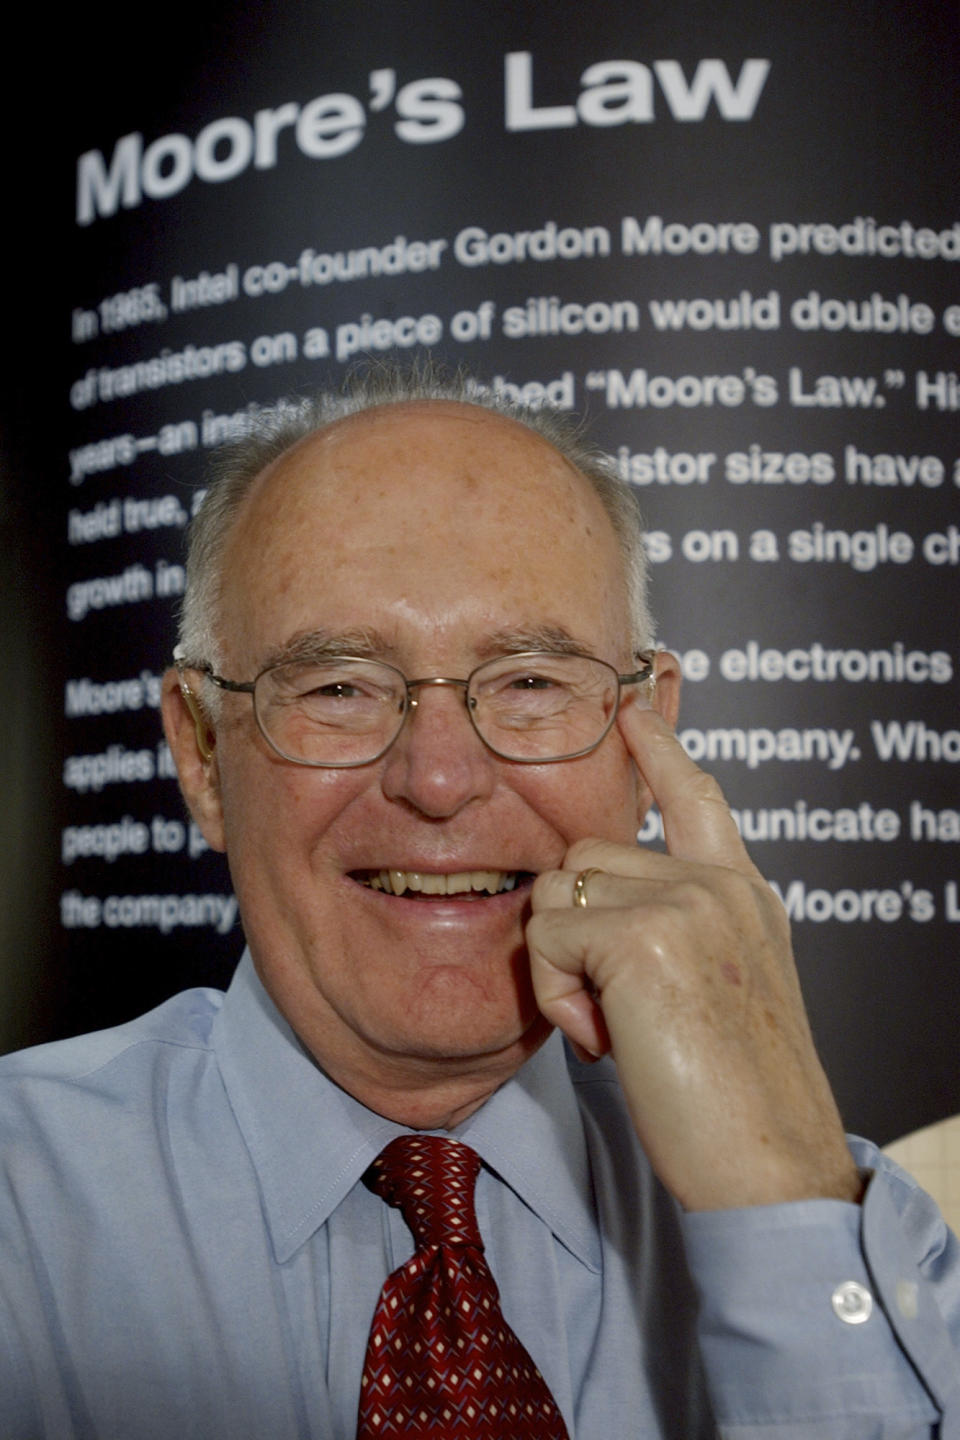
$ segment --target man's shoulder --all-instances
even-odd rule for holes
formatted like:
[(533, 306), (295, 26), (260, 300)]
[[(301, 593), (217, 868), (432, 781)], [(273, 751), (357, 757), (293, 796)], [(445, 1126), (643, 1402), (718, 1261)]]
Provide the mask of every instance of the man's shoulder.
[(0, 1108), (16, 1094), (57, 1085), (95, 1089), (98, 1075), (106, 1078), (114, 1069), (150, 1069), (170, 1049), (203, 1053), (211, 1050), (213, 1024), (224, 1000), (222, 991), (197, 987), (175, 995), (143, 1015), (113, 1027), (39, 1045), (0, 1057)]
[(113, 1028), (31, 1048), (0, 1059), (0, 1244), (28, 1245), (22, 1233), (23, 1217), (30, 1214), (36, 1234), (73, 1236), (79, 1244), (91, 1210), (116, 1218), (141, 1190), (163, 1184), (170, 1155), (180, 1164), (185, 1151), (205, 1153), (224, 1126), (228, 1109), (212, 1043), (214, 1023), (223, 997), (216, 991), (191, 990), (177, 995), (143, 1016)]

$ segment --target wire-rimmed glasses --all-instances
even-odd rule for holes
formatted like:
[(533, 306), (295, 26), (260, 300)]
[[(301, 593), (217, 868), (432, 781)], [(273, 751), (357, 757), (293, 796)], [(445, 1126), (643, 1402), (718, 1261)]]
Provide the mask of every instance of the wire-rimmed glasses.
[(257, 725), (268, 744), (283, 758), (300, 765), (345, 769), (369, 764), (381, 757), (398, 738), (409, 710), (417, 707), (417, 691), (426, 687), (460, 687), (469, 717), (481, 741), (500, 758), (521, 763), (548, 763), (573, 759), (595, 750), (614, 724), (623, 685), (646, 685), (648, 700), (652, 694), (654, 653), (637, 652), (642, 667), (626, 675), (599, 658), (578, 653), (529, 651), (496, 657), (479, 665), (464, 679), (445, 677), (407, 678), (395, 667), (382, 661), (345, 654), (269, 665), (250, 682), (235, 682), (218, 675), (207, 665), (179, 667), (199, 669), (213, 684), (226, 691), (252, 694)]

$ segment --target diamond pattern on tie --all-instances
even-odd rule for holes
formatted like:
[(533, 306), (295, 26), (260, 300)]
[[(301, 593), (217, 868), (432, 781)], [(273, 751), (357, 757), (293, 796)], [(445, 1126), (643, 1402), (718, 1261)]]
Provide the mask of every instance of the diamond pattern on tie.
[(474, 1207), (474, 1188), (481, 1161), (476, 1152), (459, 1142), (427, 1135), (404, 1135), (389, 1144), (367, 1172), (366, 1183), (388, 1203), (400, 1209), (417, 1243), (413, 1258), (386, 1278), (372, 1323), (361, 1386), (357, 1440), (379, 1437), (449, 1437), (453, 1440), (568, 1440), (566, 1427), (542, 1376), (501, 1313), (498, 1290), (485, 1258)]

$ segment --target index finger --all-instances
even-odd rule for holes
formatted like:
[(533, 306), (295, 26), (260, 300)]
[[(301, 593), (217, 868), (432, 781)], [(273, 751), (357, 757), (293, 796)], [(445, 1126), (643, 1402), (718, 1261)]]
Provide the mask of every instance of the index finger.
[(620, 709), (618, 724), (627, 746), (661, 813), (668, 852), (678, 858), (694, 862), (722, 865), (752, 874), (758, 873), (743, 844), (727, 803), (716, 780), (697, 766), (688, 756), (670, 726), (657, 712), (628, 704)]

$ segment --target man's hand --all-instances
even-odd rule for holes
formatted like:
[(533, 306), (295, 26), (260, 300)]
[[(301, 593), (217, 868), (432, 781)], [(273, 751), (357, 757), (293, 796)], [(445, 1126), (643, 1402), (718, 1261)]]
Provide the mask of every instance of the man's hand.
[[(640, 1140), (661, 1180), (687, 1209), (719, 1209), (824, 1196), (856, 1201), (861, 1187), (826, 1078), (814, 1050), (791, 953), (787, 918), (778, 899), (750, 861), (718, 785), (688, 758), (668, 726), (657, 714), (627, 704), (619, 717), (620, 730), (663, 818), (668, 855), (587, 838), (570, 847), (562, 869), (538, 876), (526, 938), (540, 1010), (580, 1047), (594, 1054), (611, 1049)], [(587, 881), (587, 908), (572, 906), (575, 875), (588, 867), (601, 869)]]

